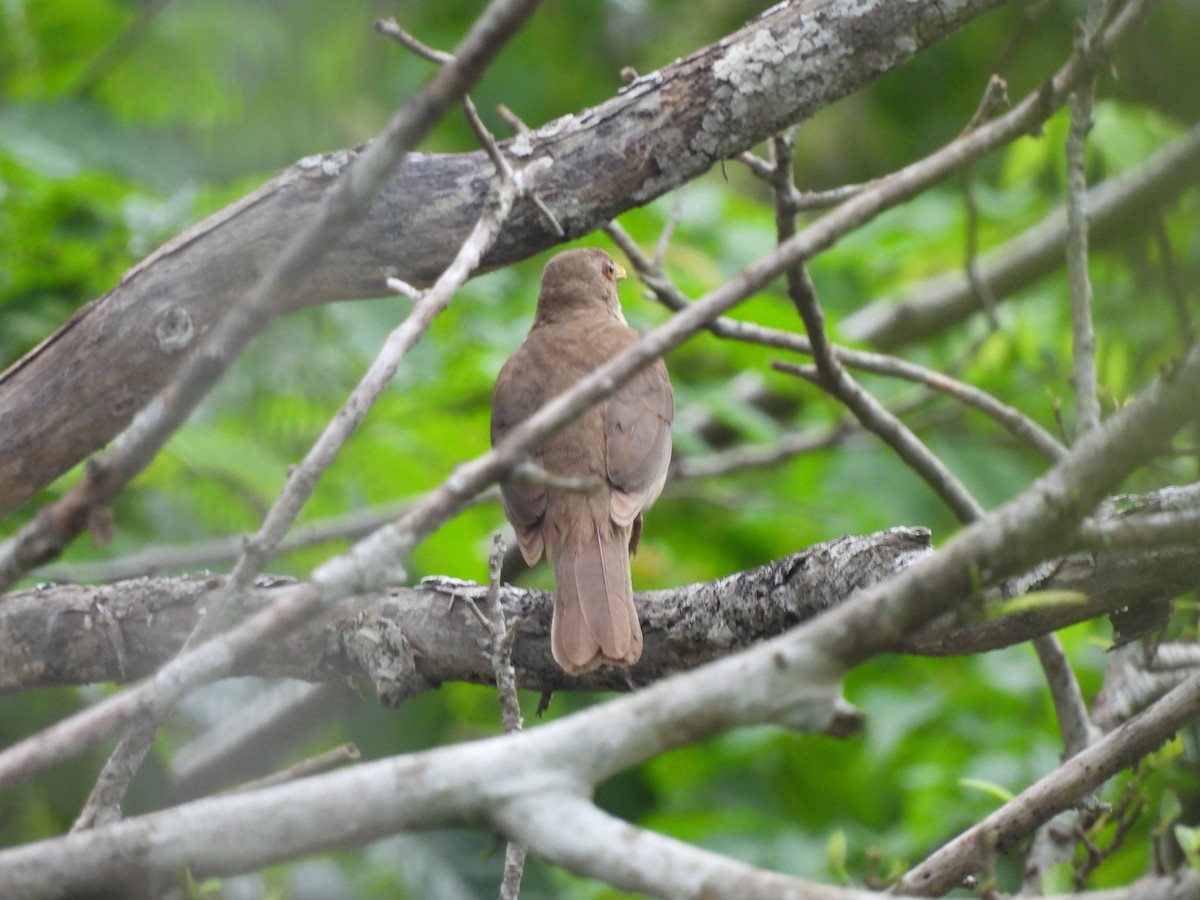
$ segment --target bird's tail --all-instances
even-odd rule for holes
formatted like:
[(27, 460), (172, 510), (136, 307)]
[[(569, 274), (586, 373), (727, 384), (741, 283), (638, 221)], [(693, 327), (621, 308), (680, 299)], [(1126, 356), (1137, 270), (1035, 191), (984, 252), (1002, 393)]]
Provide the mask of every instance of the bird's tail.
[(592, 533), (568, 533), (553, 555), (555, 575), (555, 600), (551, 631), (552, 654), (559, 665), (569, 674), (580, 674), (603, 664), (630, 666), (637, 662), (642, 652), (643, 638), (633, 598), (629, 553), (630, 528), (618, 526), (610, 520), (602, 522), (588, 521)]

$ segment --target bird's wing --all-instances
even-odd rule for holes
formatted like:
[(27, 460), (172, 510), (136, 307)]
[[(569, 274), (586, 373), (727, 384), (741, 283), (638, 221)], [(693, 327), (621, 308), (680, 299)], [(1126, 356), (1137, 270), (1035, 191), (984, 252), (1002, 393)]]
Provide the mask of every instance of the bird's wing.
[(671, 453), (670, 429), (674, 411), (673, 393), (665, 365), (660, 359), (644, 369), (607, 401), (605, 411), (606, 458), (608, 479), (612, 487), (612, 517), (619, 525), (630, 525), (642, 510), (652, 504), (660, 492), (665, 481)]
[[(547, 492), (544, 486), (525, 484), (507, 479), (501, 481), (500, 487), (506, 517), (513, 526), (524, 558), (531, 567), (542, 557), (544, 547), (541, 526), (547, 503)], [(527, 385), (517, 386), (512, 375), (522, 365), (519, 351), (503, 367), (497, 379), (493, 393), (491, 431), (491, 440), (493, 447), (501, 442), (510, 431), (540, 408), (544, 399), (537, 393), (527, 389)], [(540, 454), (535, 454), (532, 461), (541, 466)]]

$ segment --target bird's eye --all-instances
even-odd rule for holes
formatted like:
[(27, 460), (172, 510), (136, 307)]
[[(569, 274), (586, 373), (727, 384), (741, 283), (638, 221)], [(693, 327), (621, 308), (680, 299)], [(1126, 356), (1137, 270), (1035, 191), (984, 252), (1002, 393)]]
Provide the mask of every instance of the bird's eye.
[(616, 268), (616, 264), (611, 260), (605, 261), (604, 269), (607, 275), (612, 276), (615, 274)]

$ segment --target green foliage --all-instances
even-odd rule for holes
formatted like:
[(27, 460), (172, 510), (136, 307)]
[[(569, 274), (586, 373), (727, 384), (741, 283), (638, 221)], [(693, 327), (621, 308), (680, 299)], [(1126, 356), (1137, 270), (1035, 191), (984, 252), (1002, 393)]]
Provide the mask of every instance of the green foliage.
[[(0, 31), (0, 362), (12, 363), (162, 241), (253, 187), (295, 157), (368, 139), (432, 67), (371, 32), (372, 2), (138, 3), (108, 0), (5, 3)], [(885, 882), (1055, 766), (1061, 743), (1035, 658), (1021, 647), (967, 660), (875, 659), (850, 674), (845, 692), (869, 717), (866, 735), (851, 741), (749, 728), (662, 756), (600, 787), (601, 805), (638, 823), (760, 865), (851, 885)], [(301, 457), (409, 307), (391, 298), (312, 309), (273, 325), (116, 505), (117, 539), (104, 550), (77, 541), (68, 562), (252, 531)], [(916, 475), (874, 439), (860, 434), (838, 449), (815, 452), (773, 467), (672, 486), (649, 516), (633, 579), (640, 589), (678, 585), (761, 564), (820, 540), (902, 524), (929, 525), (940, 543), (960, 526)], [(309, 522), (419, 495), (487, 446), (491, 382), (528, 327), (544, 256), (471, 281), (412, 353), (384, 398), (323, 479), (300, 521)], [(1013, 5), (816, 118), (799, 133), (797, 175), (803, 189), (867, 179), (909, 162), (960, 132), (978, 101), (991, 60), (1009, 75), (1014, 100), (1048, 74), (1069, 44), (1071, 10), (1055, 8), (1012, 48), (1024, 12)], [(617, 90), (622, 65), (646, 72), (725, 34), (763, 5), (707, 1), (690, 5), (589, 1), (546, 5), (491, 70), (474, 98), (499, 133), (492, 108), (502, 101), (533, 125), (601, 101)], [(702, 335), (668, 357), (677, 395), (676, 454), (689, 457), (833, 427), (845, 414), (812, 386), (769, 369), (782, 352)], [(1162, 323), (1174, 315), (1164, 247), (1182, 285), (1200, 281), (1200, 235), (1194, 192), (1163, 216), (1160, 243), (1136, 234), (1092, 260), (1106, 413), (1120, 406), (1180, 349)], [(905, 353), (995, 394), (1053, 431), (1073, 417), (1065, 278), (1057, 274), (1030, 287), (1001, 310), (998, 332), (975, 322)], [(967, 210), (960, 180), (951, 180), (861, 228), (810, 263), (835, 338), (845, 314), (964, 263)], [(775, 226), (763, 187), (732, 163), (681, 192), (682, 218), (664, 263), (682, 291), (697, 298), (771, 249)], [(905, 419), (988, 508), (1014, 496), (1046, 467), (1043, 460), (979, 414), (901, 383), (863, 376), (867, 388), (910, 413)], [(448, 685), (391, 713), (366, 698), (324, 733), (289, 751), (296, 759), (350, 734), (369, 758), (481, 737), (500, 729), (494, 695), (469, 685)], [(985, 253), (1037, 222), (1063, 202), (1064, 114), (974, 168), (979, 244)], [(1088, 151), (1092, 178), (1122, 173), (1183, 132), (1188, 122), (1151, 86), (1105, 82)], [(1093, 874), (1088, 886), (1126, 883), (1145, 869), (1152, 845), (1171, 837), (1193, 866), (1200, 856), (1193, 778), (1161, 765), (1138, 784), (1147, 808), (1120, 848)], [(0, 838), (7, 845), (66, 830), (77, 812), (99, 761), (90, 757), (6, 796)], [(488, 502), (465, 511), (407, 560), (410, 578), (434, 573), (482, 580), (500, 506)], [(404, 846), (435, 869), (446, 897), (492, 894), (499, 867), (484, 837), (431, 834)], [(0, 742), (4, 746), (79, 707), (86, 692), (51, 691), (3, 700)], [(368, 851), (338, 859), (361, 896), (424, 896), (394, 857)], [(456, 0), (404, 5), (404, 25), (432, 45), (451, 49), (480, 5)], [(1088, 696), (1100, 687), (1106, 626), (1089, 623), (1063, 635)], [(524, 895), (599, 898), (623, 896), (532, 861)], [(798, 333), (802, 324), (777, 284), (734, 311), (734, 317)], [(666, 197), (621, 219), (641, 247), (652, 250), (676, 200)], [(300, 575), (346, 544), (340, 540), (281, 556), (271, 571)], [(423, 149), (453, 151), (475, 146), (460, 117), (450, 116)], [(667, 318), (631, 284), (621, 288), (631, 324), (645, 329)], [(744, 401), (753, 386), (790, 398), (789, 412), (766, 412)], [(1181, 34), (1177, 8), (1148, 23), (1150, 34)], [(1194, 477), (1193, 461), (1164, 462), (1154, 477)], [(593, 698), (559, 696), (549, 719), (585, 707)], [(185, 896), (217, 896), (222, 886), (185, 877)], [(703, 418), (719, 425), (726, 442), (714, 447), (695, 427)], [(997, 876), (1006, 889), (1019, 879), (1019, 860), (1005, 860)], [(180, 727), (163, 735), (163, 757), (191, 737)], [(1073, 887), (1072, 867), (1052, 872), (1048, 889)], [(0, 526), (5, 537), (36, 511), (33, 506)], [(271, 891), (286, 896), (289, 874), (272, 872)], [(1161, 74), (1162, 83), (1190, 83), (1188, 71)], [(129, 812), (162, 802), (150, 791)], [(58, 494), (78, 476), (68, 475), (44, 494)], [(1070, 600), (1041, 594), (1027, 605)], [(545, 568), (526, 579), (547, 586)]]

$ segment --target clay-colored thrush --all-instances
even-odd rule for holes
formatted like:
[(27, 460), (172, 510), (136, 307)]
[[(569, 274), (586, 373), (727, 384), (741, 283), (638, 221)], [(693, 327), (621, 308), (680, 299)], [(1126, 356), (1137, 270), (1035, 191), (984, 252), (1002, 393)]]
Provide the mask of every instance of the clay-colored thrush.
[[(632, 666), (641, 656), (643, 641), (632, 593), (630, 558), (640, 539), (643, 510), (651, 505), (663, 488), (671, 452), (670, 428), (674, 410), (673, 391), (662, 359), (640, 370), (625, 386), (546, 441), (532, 459), (548, 476), (595, 480), (598, 490), (574, 492), (511, 478), (501, 483), (505, 513), (515, 530), (524, 559), (533, 566), (545, 552), (554, 567), (555, 589), (551, 645), (554, 658), (565, 671), (575, 675), (604, 664)], [(523, 344), (502, 368), (494, 388), (491, 433), (493, 446), (525, 419), (639, 338), (623, 317), (615, 285), (626, 273), (608, 254), (594, 247), (560, 252), (545, 266), (533, 325)]]

